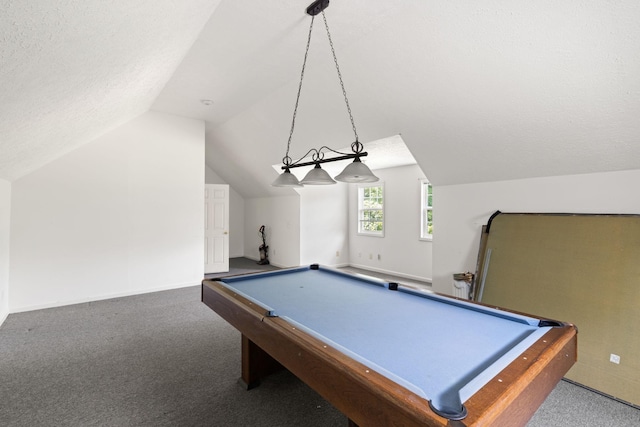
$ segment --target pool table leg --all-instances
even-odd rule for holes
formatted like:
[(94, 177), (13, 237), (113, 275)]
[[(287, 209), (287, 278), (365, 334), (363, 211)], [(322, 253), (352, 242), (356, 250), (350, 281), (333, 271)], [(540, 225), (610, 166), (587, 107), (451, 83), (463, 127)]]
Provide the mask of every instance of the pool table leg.
[(260, 347), (254, 343), (242, 333), (242, 355), (241, 378), (241, 384), (248, 390), (259, 386), (261, 379), (271, 374), (284, 369), (282, 365), (274, 359)]

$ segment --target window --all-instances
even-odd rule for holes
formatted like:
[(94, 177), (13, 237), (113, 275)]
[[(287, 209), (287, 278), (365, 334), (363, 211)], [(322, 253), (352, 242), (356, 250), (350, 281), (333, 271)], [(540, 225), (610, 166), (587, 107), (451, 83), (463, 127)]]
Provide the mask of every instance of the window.
[(358, 234), (377, 236), (384, 236), (384, 188), (381, 184), (361, 186), (358, 189)]
[(433, 206), (432, 185), (426, 180), (422, 180), (421, 183), (421, 234), (420, 238), (431, 240), (433, 232)]

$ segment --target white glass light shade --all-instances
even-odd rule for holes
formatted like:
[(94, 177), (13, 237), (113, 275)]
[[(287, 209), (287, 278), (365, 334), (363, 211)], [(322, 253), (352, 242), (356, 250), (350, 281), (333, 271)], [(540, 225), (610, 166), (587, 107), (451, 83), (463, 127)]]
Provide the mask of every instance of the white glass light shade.
[(273, 181), (272, 186), (279, 187), (304, 187), (298, 180), (290, 171), (288, 167), (277, 179)]
[(319, 163), (316, 163), (315, 167), (307, 173), (301, 182), (301, 184), (308, 185), (325, 185), (336, 184), (336, 180), (335, 182), (326, 171), (322, 169)]
[(376, 182), (380, 179), (374, 175), (369, 168), (356, 157), (352, 163), (351, 163), (338, 175), (334, 178), (338, 181), (350, 183), (363, 183)]

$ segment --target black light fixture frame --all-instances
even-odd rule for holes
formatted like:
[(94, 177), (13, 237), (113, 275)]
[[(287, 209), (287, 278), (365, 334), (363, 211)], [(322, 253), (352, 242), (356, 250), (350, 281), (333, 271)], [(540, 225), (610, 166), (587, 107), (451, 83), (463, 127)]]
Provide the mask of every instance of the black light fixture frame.
[[(364, 147), (359, 141), (353, 118), (337, 61), (327, 22), (325, 17), (323, 11), (329, 6), (329, 0), (316, 0), (307, 7), (306, 13), (312, 17), (301, 75), (289, 138), (286, 154), (282, 160), (283, 164), (280, 169), (287, 171), (292, 168), (314, 165), (319, 168), (319, 164), (352, 159), (358, 162), (360, 158), (368, 155), (368, 153), (363, 151)], [(295, 120), (302, 84), (311, 37), (313, 25), (313, 17), (321, 13), (323, 13), (323, 17), (336, 68), (342, 89), (355, 137), (355, 141), (351, 145), (352, 153), (346, 153), (337, 151), (325, 146), (318, 149), (312, 148), (306, 154), (296, 161), (293, 161), (289, 155), (289, 150), (295, 124)], [(324, 158), (325, 151), (338, 154), (338, 156), (328, 158)], [(302, 161), (311, 154), (312, 161)]]
[(329, 0), (316, 0), (307, 7), (306, 11), (308, 15), (314, 16), (320, 13), (329, 6)]
[[(358, 140), (351, 144), (353, 153), (345, 153), (334, 150), (329, 147), (325, 146), (318, 149), (312, 148), (303, 156), (297, 161), (289, 164), (285, 164), (280, 168), (283, 170), (294, 168), (326, 163), (363, 157), (367, 156), (369, 153), (361, 151), (363, 149), (363, 145)], [(324, 149), (341, 155), (334, 157), (324, 159)], [(312, 156), (312, 161), (300, 162), (309, 156), (310, 153)]]

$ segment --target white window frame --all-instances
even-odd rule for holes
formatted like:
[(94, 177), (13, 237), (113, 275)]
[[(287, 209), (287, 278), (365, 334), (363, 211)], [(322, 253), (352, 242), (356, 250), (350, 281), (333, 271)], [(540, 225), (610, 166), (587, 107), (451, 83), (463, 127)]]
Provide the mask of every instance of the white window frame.
[[(362, 184), (358, 185), (357, 198), (358, 207), (357, 224), (357, 234), (363, 236), (384, 237), (385, 223), (385, 215), (384, 204), (385, 192), (384, 183), (378, 182), (370, 184)], [(382, 207), (380, 210), (382, 214), (382, 230), (374, 231), (363, 230), (361, 226), (364, 220), (364, 211), (373, 209), (364, 209), (364, 189), (373, 187), (380, 187), (382, 190)]]
[[(420, 240), (432, 241), (433, 237), (433, 198), (433, 187), (427, 179), (422, 179), (420, 182), (421, 202), (420, 221)], [(429, 210), (431, 213), (431, 232), (429, 232), (428, 225), (426, 220)], [(431, 188), (431, 198), (429, 201), (429, 188)]]

